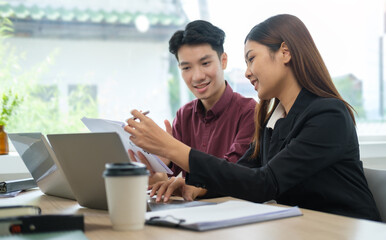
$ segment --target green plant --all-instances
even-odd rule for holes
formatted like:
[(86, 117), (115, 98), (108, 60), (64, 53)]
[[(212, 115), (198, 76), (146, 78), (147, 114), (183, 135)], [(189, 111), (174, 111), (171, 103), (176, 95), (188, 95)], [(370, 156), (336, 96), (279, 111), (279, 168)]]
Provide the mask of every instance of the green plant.
[[(12, 25), (13, 26), (12, 22), (7, 18), (0, 17), (0, 35), (3, 39), (4, 38), (12, 36), (13, 29)], [(0, 4), (1, 6), (1, 1)]]
[(1, 100), (1, 104), (0, 121), (0, 125), (5, 126), (9, 123), (10, 118), (15, 111), (18, 106), (23, 100), (21, 97), (19, 97), (17, 93), (13, 93), (10, 89), (8, 92), (4, 92), (2, 95)]

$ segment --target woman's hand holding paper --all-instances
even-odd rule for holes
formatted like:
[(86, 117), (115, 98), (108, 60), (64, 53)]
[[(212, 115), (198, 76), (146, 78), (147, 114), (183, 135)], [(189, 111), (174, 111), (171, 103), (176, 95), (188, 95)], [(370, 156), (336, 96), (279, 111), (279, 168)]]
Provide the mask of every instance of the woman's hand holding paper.
[(131, 113), (138, 121), (131, 119), (127, 120), (128, 125), (124, 129), (131, 134), (130, 140), (136, 145), (140, 147), (146, 151), (157, 155), (163, 157), (172, 161), (178, 165), (183, 169), (189, 173), (189, 165), (188, 161), (189, 157), (190, 147), (180, 142), (174, 138), (169, 134), (158, 126), (153, 120), (134, 109)]

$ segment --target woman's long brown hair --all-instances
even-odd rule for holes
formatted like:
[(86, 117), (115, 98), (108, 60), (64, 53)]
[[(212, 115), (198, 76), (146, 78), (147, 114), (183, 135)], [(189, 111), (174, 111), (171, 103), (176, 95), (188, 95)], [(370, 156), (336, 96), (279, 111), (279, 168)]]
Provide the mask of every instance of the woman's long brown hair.
[[(352, 106), (342, 99), (333, 82), (325, 64), (309, 32), (303, 22), (295, 16), (285, 14), (274, 16), (253, 27), (245, 39), (245, 43), (248, 41), (254, 41), (259, 43), (268, 47), (272, 53), (277, 52), (284, 41), (288, 47), (291, 54), (291, 60), (289, 64), (300, 86), (321, 97), (334, 98), (338, 99), (344, 102), (355, 124), (354, 110)], [(255, 114), (255, 132), (252, 140), (255, 148), (251, 158), (255, 158), (259, 155), (261, 134), (264, 126), (279, 102), (278, 98), (269, 100), (260, 100), (260, 103), (256, 105)]]

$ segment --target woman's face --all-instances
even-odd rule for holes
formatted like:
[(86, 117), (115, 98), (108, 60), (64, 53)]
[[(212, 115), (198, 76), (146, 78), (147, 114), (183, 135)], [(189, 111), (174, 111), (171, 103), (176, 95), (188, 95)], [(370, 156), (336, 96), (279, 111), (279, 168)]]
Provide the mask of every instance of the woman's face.
[(245, 49), (244, 50), (247, 67), (245, 74), (246, 78), (248, 78), (258, 93), (258, 97), (262, 100), (268, 100), (274, 98), (278, 98), (285, 89), (285, 83), (288, 73), (289, 68), (285, 65), (290, 60), (287, 60), (286, 54), (281, 47), (276, 53), (271, 53), (268, 47), (252, 40), (248, 40), (245, 45)]

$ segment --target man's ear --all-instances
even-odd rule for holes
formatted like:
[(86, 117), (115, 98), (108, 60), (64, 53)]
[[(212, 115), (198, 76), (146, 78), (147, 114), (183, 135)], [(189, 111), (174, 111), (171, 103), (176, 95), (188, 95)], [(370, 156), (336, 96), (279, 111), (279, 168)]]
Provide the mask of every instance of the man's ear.
[(220, 59), (221, 63), (222, 69), (225, 70), (227, 66), (227, 60), (228, 62), (227, 55), (224, 51), (224, 54), (223, 52)]
[(288, 47), (286, 43), (284, 42), (281, 44), (280, 51), (283, 57), (283, 60), (284, 64), (288, 64), (290, 62), (291, 58), (291, 52), (290, 52)]

